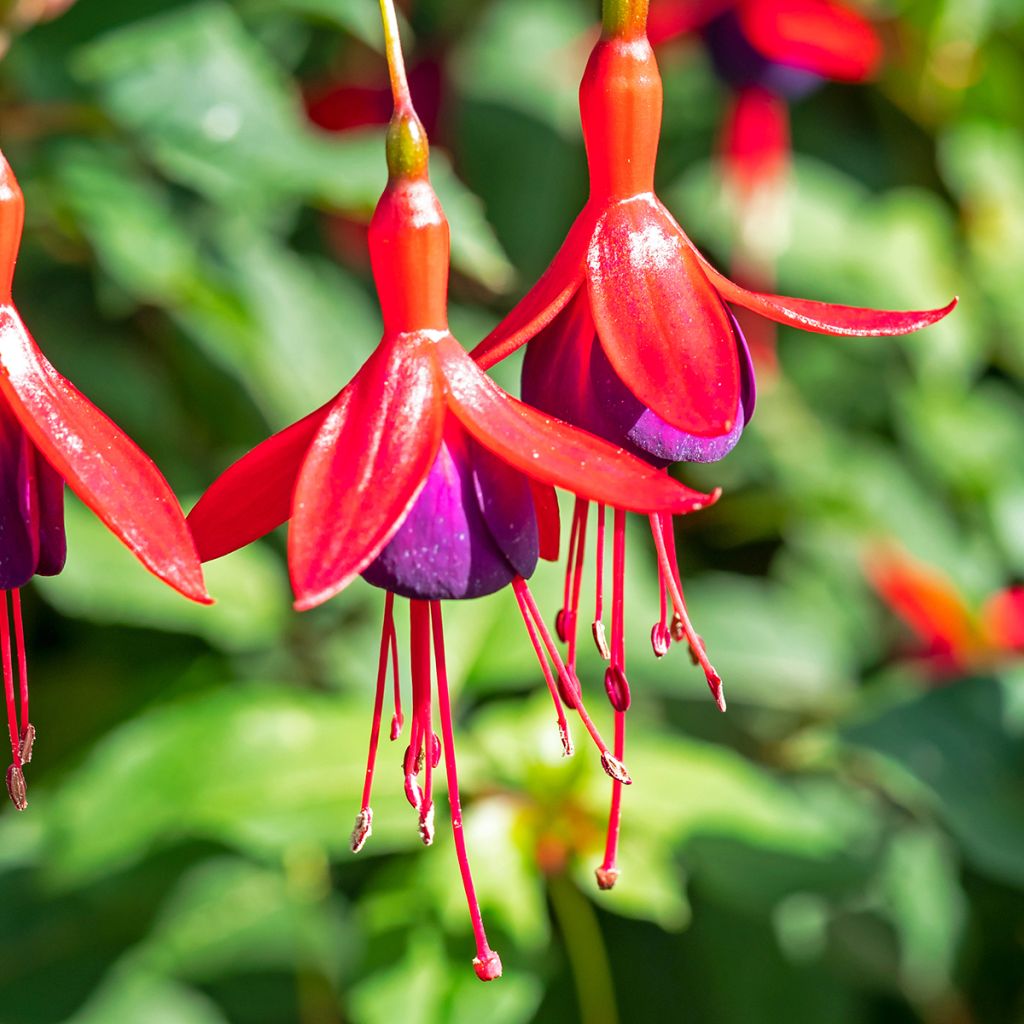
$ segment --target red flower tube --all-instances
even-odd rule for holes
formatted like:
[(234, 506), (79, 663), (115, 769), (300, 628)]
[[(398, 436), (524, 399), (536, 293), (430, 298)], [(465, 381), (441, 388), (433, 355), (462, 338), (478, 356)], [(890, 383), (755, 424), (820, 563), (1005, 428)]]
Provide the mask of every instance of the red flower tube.
[[(290, 519), (288, 560), (297, 609), (309, 609), (330, 598), (360, 574), (387, 591), (366, 783), (351, 843), (360, 850), (372, 831), (371, 787), (389, 667), (394, 679), (395, 704), (390, 737), (399, 736), (405, 722), (399, 699), (394, 595), (410, 599), (412, 718), (403, 767), (406, 795), (418, 814), (419, 833), (426, 844), (433, 840), (433, 773), (444, 756), (455, 843), (476, 940), (475, 971), (485, 981), (501, 975), (500, 959), (489, 947), (474, 892), (462, 828), (442, 630), (440, 600), (480, 596), (511, 585), (552, 696), (565, 753), (572, 750), (563, 703), (576, 711), (599, 749), (604, 770), (621, 785), (629, 783), (619, 742), (612, 754), (587, 713), (577, 679), (562, 660), (526, 584), (541, 550), (554, 557), (559, 522), (552, 487), (565, 487), (584, 499), (649, 514), (684, 513), (715, 499), (690, 490), (617, 447), (537, 411), (507, 395), (489, 379), (449, 333), (447, 317), (449, 226), (428, 178), (428, 142), (408, 96), (393, 9), (382, 2), (395, 106), (387, 141), (389, 181), (370, 223), (370, 257), (384, 320), (384, 338), (350, 384), (325, 406), (261, 444), (215, 480), (188, 518), (202, 558), (211, 559), (232, 551)], [(442, 736), (433, 731), (435, 700)]]
[[(64, 481), (152, 573), (188, 598), (209, 604), (197, 552), (174, 494), (154, 464), (124, 433), (52, 367), (31, 337), (12, 301), (12, 282), (24, 221), (23, 195), (8, 162), (0, 154), (0, 645), (12, 762), (7, 774), (8, 793), (19, 811), (28, 806), (23, 768), (31, 759), (36, 730), (30, 721), (28, 682), (20, 590), (34, 575), (57, 575), (63, 568), (66, 555), (63, 507)], [(14, 660), (17, 664), (18, 695), (15, 691)], [(12, 620), (16, 659), (12, 655)]]

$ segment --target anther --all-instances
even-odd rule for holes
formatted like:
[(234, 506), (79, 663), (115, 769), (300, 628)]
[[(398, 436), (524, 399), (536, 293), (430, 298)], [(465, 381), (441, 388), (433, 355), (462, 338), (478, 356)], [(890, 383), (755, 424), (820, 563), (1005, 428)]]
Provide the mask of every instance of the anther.
[(574, 747), (567, 723), (558, 722), (558, 731), (563, 750), (563, 756), (569, 757), (574, 754)]
[(615, 885), (621, 873), (617, 867), (607, 868), (599, 867), (595, 869), (595, 874), (598, 886), (603, 891), (607, 891), (612, 889)]
[[(671, 630), (671, 634), (673, 639), (677, 642), (683, 642), (686, 638), (686, 632), (684, 622), (682, 617), (677, 611), (672, 615)], [(696, 660), (693, 652), (691, 648), (691, 657), (696, 665)]]
[(357, 814), (354, 827), (350, 839), (350, 845), (353, 853), (358, 853), (372, 834), (372, 825), (373, 813), (371, 808), (366, 807)]
[(433, 801), (421, 809), (419, 820), (419, 831), (420, 837), (425, 846), (429, 846), (433, 843), (435, 834), (434, 819), (435, 814)]
[(36, 731), (33, 725), (30, 723), (25, 726), (20, 739), (20, 746), (19, 751), (22, 764), (26, 764), (31, 762), (33, 749), (36, 736)]
[(604, 771), (614, 780), (626, 785), (632, 784), (632, 780), (624, 764), (607, 750), (602, 753), (601, 760)]
[(611, 658), (610, 649), (608, 645), (604, 623), (600, 620), (595, 620), (592, 624), (592, 632), (594, 641), (598, 651), (603, 659), (607, 661)]
[(570, 620), (570, 616), (566, 608), (563, 607), (557, 612), (554, 625), (557, 637), (561, 643), (568, 643), (570, 632), (569, 628)]
[(619, 712), (625, 712), (629, 708), (631, 701), (631, 696), (629, 684), (624, 672), (617, 666), (613, 665), (606, 669), (604, 680), (605, 689), (612, 707)]
[(472, 962), (474, 970), (478, 978), (483, 981), (490, 981), (502, 977), (502, 964), (499, 955), (495, 952), (488, 949), (483, 955), (475, 958)]
[(397, 740), (400, 736), (404, 722), (404, 715), (396, 713), (392, 716), (390, 731), (390, 740), (393, 742)]
[(6, 778), (9, 795), (12, 802), (17, 810), (22, 811), (27, 810), (27, 789), (25, 779), (21, 768), (13, 763), (8, 770)]
[(672, 642), (672, 635), (668, 627), (665, 622), (658, 622), (652, 627), (651, 634), (651, 645), (654, 653), (657, 658), (663, 658), (668, 652)]

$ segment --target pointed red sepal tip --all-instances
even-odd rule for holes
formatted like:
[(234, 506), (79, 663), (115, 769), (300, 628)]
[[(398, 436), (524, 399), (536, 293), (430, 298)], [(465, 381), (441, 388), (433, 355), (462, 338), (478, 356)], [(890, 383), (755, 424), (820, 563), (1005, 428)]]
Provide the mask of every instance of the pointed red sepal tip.
[(10, 799), (17, 810), (22, 811), (26, 810), (28, 805), (27, 798), (27, 789), (25, 780), (22, 770), (18, 765), (12, 764), (7, 771), (6, 781)]
[(434, 805), (432, 801), (431, 803), (421, 810), (419, 820), (419, 834), (422, 841), (425, 846), (429, 846), (433, 844), (435, 833), (434, 818), (435, 816)]
[(624, 764), (607, 750), (602, 753), (601, 760), (603, 769), (612, 779), (625, 785), (632, 785), (632, 779)]
[(597, 620), (592, 623), (592, 633), (596, 648), (603, 659), (607, 661), (611, 659), (611, 653), (607, 641), (606, 632), (603, 621)]
[(665, 656), (669, 651), (672, 641), (672, 636), (667, 624), (663, 622), (658, 622), (652, 627), (651, 634), (651, 644), (654, 655), (659, 659)]
[(371, 808), (367, 807), (358, 813), (350, 839), (350, 845), (353, 853), (358, 853), (363, 847), (372, 834), (372, 825), (373, 813)]
[(30, 722), (24, 729), (20, 738), (19, 755), (21, 761), (23, 765), (31, 762), (34, 745), (36, 738), (36, 729)]
[(499, 954), (487, 948), (484, 953), (473, 960), (473, 968), (478, 978), (482, 981), (491, 981), (500, 978), (502, 974), (502, 965)]
[(613, 889), (619, 877), (620, 873), (618, 868), (609, 868), (599, 867), (595, 869), (595, 875), (599, 889), (603, 891), (607, 891)]

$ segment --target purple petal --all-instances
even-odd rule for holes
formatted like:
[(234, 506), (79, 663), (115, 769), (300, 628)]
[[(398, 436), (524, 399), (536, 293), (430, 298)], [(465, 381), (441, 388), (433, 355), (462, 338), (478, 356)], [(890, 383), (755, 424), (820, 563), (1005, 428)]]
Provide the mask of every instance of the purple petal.
[[(457, 427), (447, 429), (427, 482), (397, 533), (363, 575), (368, 582), (405, 597), (424, 600), (463, 599), (483, 596), (501, 589), (525, 568), (534, 569), (538, 544), (536, 521), (527, 480), (512, 470), (477, 459), (482, 451)], [(527, 524), (518, 537), (505, 521), (510, 510)], [(515, 484), (505, 477), (521, 479), (527, 501), (525, 506)], [(512, 497), (512, 509), (502, 511), (503, 495)], [(507, 540), (510, 546), (507, 553), (502, 547)], [(533, 552), (532, 564), (528, 564), (530, 548)]]
[(35, 480), (35, 452), (20, 425), (5, 402), (0, 401), (0, 590), (10, 590), (23, 586), (34, 575), (38, 557), (38, 536), (33, 523)]
[(703, 29), (703, 35), (716, 71), (721, 78), (736, 88), (758, 86), (789, 100), (796, 100), (812, 92), (822, 84), (823, 79), (811, 72), (769, 59), (756, 50), (745, 34), (736, 12), (729, 10), (710, 21)]
[(533, 575), (539, 556), (539, 538), (535, 506), (529, 480), (482, 446), (470, 440), (469, 445), (472, 459), (475, 491), (481, 513), (496, 545), (519, 575), (526, 579)]
[(39, 550), (38, 563), (36, 569), (37, 575), (50, 576), (59, 574), (65, 566), (67, 550), (64, 522), (64, 497), (65, 481), (50, 465), (37, 449), (35, 455)]

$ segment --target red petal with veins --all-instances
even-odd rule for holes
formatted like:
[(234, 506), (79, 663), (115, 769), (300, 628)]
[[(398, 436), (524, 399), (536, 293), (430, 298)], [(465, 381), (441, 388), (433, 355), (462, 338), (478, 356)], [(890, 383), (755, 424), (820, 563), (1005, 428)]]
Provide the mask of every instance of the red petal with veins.
[(265, 440), (225, 470), (210, 486), (190, 513), (187, 520), (202, 562), (219, 558), (258, 539), (284, 523), (290, 517), (293, 492), (305, 456), (329, 410), (345, 398), (347, 390), (307, 416)]
[(573, 223), (564, 242), (551, 263), (536, 283), (488, 336), (478, 344), (471, 354), (481, 367), (486, 369), (501, 361), (542, 330), (566, 305), (583, 282), (586, 251), (600, 214), (588, 204)]
[(955, 308), (959, 300), (955, 297), (946, 307), (922, 311), (897, 311), (877, 310), (774, 295), (750, 291), (733, 282), (716, 270), (687, 239), (687, 243), (698, 257), (708, 278), (724, 300), (734, 303), (777, 322), (792, 325), (804, 330), (834, 336), (894, 336), (912, 333), (940, 321)]
[(111, 421), (51, 366), (38, 348), (12, 306), (0, 306), (0, 388), (35, 446), (78, 495), (150, 571), (187, 597), (202, 603), (211, 603), (203, 582), (198, 555), (176, 498), (154, 463)]
[(846, 81), (861, 81), (871, 76), (877, 69), (882, 57), (881, 41), (871, 23), (857, 13), (844, 6), (823, 0), (746, 0), (738, 4), (738, 11), (743, 30), (754, 47), (768, 59), (817, 74), (825, 78)]
[(310, 447), (295, 488), (289, 537), (289, 566), (298, 610), (313, 608), (338, 592), (370, 564), (397, 531), (423, 486), (439, 450), (446, 409), (437, 365), (430, 348), (436, 343), (425, 335), (401, 335), (395, 343), (385, 343), (373, 354), (350, 385), (351, 396), (330, 409)]
[(588, 256), (589, 288), (593, 316), (600, 342), (616, 373), (639, 400), (672, 426), (703, 438), (727, 434), (734, 426), (739, 408), (741, 377), (734, 330), (722, 303), (677, 224), (652, 195), (628, 199), (610, 207), (595, 234)]
[(560, 514), (555, 489), (551, 486), (531, 480), (531, 485), (539, 535), (539, 554), (542, 559), (549, 561), (558, 561), (560, 546)]
[(590, 434), (542, 414), (505, 393), (484, 374), (453, 337), (448, 337), (439, 342), (437, 351), (448, 390), (448, 404), (463, 426), (479, 443), (534, 480), (565, 489), (586, 499), (635, 512), (669, 511), (677, 513), (693, 512), (717, 500), (717, 493), (708, 496), (685, 487), (660, 470)]

